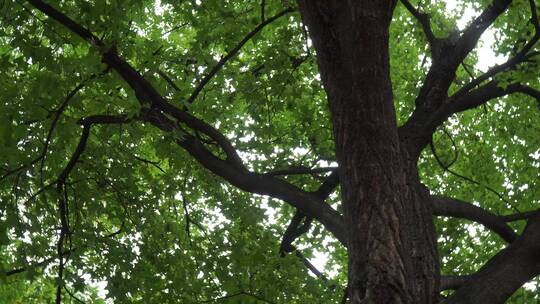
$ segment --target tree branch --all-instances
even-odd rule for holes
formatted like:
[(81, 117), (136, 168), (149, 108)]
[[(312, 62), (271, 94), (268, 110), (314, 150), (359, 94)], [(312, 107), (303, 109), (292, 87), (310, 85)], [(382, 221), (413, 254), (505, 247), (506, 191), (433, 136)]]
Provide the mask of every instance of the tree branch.
[(513, 0), (495, 0), (465, 29), (457, 42), (453, 54), (454, 59), (456, 64), (461, 63), (466, 56), (471, 52), (476, 45), (479, 39), (486, 29), (502, 14), (507, 10), (512, 1)]
[(492, 68), (457, 91), (453, 96), (456, 98), (462, 96), (478, 85), (499, 73), (514, 67), (524, 61), (529, 57), (530, 53), (529, 53), (535, 45), (540, 39), (540, 28), (535, 4), (533, 0), (530, 0), (531, 12), (533, 22), (535, 29), (535, 33), (534, 35), (517, 54), (510, 58), (504, 63), (496, 66)]
[(291, 8), (287, 8), (273, 17), (267, 19), (262, 22), (250, 32), (232, 49), (222, 58), (219, 61), (201, 81), (194, 90), (187, 100), (188, 103), (193, 103), (203, 89), (209, 82), (221, 69), (227, 62), (234, 57), (247, 42), (267, 25), (271, 23), (281, 17), (295, 10)]
[(525, 283), (540, 274), (540, 214), (536, 214), (535, 216), (531, 217), (522, 235), (517, 239), (487, 262), (478, 272), (474, 274), (459, 288), (448, 298), (441, 303), (446, 304), (468, 304), (485, 303), (496, 304), (503, 303), (519, 288)]
[[(139, 119), (149, 122), (165, 132), (171, 132), (179, 128), (179, 122), (210, 137), (218, 143), (228, 157), (224, 160), (219, 158), (212, 153), (195, 137), (181, 130), (182, 135), (175, 141), (203, 166), (210, 171), (226, 180), (233, 185), (245, 191), (269, 196), (280, 199), (290, 204), (306, 214), (318, 220), (346, 246), (346, 232), (341, 215), (331, 207), (325, 204), (317, 195), (305, 191), (282, 180), (248, 171), (243, 165), (241, 160), (233, 146), (226, 137), (213, 127), (201, 120), (169, 103), (157, 91), (146, 79), (118, 55), (114, 48), (102, 53), (102, 61), (118, 72), (134, 91), (137, 98), (142, 106)], [(85, 29), (63, 14), (39, 0), (27, 0), (33, 5), (47, 15), (62, 23), (69, 29), (83, 37), (95, 37), (91, 32)], [(175, 121), (171, 120), (164, 113), (174, 117)]]
[(455, 290), (462, 286), (471, 276), (458, 276), (452, 275), (450, 276), (441, 276), (440, 281), (440, 291), (449, 290)]
[(502, 88), (497, 81), (492, 81), (460, 97), (451, 98), (434, 113), (426, 124), (425, 129), (434, 129), (440, 125), (449, 118), (453, 114), (477, 107), (494, 99), (509, 95), (515, 93), (521, 93), (532, 97), (540, 102), (540, 91), (528, 86), (517, 83), (508, 85), (506, 88)]
[(83, 27), (56, 9), (40, 0), (27, 0), (30, 4), (51, 18), (55, 19), (62, 24), (67, 28), (88, 42), (92, 45), (100, 47), (104, 46), (103, 42), (96, 36), (87, 29)]
[(536, 210), (512, 214), (511, 215), (501, 216), (502, 219), (506, 222), (512, 222), (522, 220), (527, 220), (531, 217), (536, 215), (540, 212), (540, 208)]
[(456, 70), (466, 57), (474, 48), (480, 37), (484, 32), (500, 15), (506, 11), (512, 1), (510, 0), (493, 0), (492, 4), (490, 5), (466, 28), (460, 37), (457, 31), (442, 39), (436, 39), (434, 49), (432, 49), (433, 63), (430, 68), (416, 99), (416, 108), (408, 120), (400, 129), (400, 137), (407, 142), (404, 143), (412, 157), (418, 158), (420, 153), (426, 146), (429, 142), (431, 135), (435, 130), (432, 121), (432, 117), (433, 113), (439, 110), (448, 100), (448, 91), (456, 76)]
[(406, 0), (401, 0), (402, 3), (411, 14), (417, 19), (421, 26), (423, 30), (431, 50), (433, 51), (434, 46), (436, 38), (435, 37), (432, 30), (430, 23), (430, 18), (428, 14), (421, 12), (412, 5), (410, 1)]
[(434, 215), (439, 216), (446, 216), (467, 219), (481, 224), (492, 231), (496, 233), (507, 242), (511, 243), (517, 238), (517, 234), (506, 223), (503, 217), (492, 214), (484, 209), (457, 199), (439, 196), (432, 196), (433, 210)]
[[(280, 179), (262, 174), (258, 174), (236, 166), (225, 160), (220, 159), (207, 150), (201, 142), (195, 137), (189, 134), (185, 134), (182, 138), (177, 140), (177, 144), (181, 146), (204, 167), (213, 173), (223, 178), (230, 183), (242, 190), (253, 193), (270, 196), (285, 201), (298, 209), (307, 215), (316, 219), (324, 225), (340, 242), (346, 246), (346, 231), (344, 225), (342, 216), (330, 206), (325, 204), (317, 192), (307, 192), (287, 182)], [(166, 132), (171, 132), (176, 128), (176, 124), (162, 114), (150, 114), (147, 112), (141, 112), (141, 118)], [(327, 189), (328, 185), (323, 183)]]
[(334, 171), (338, 169), (338, 167), (323, 167), (317, 168), (297, 167), (291, 167), (291, 168), (279, 170), (269, 171), (271, 172), (264, 173), (264, 175), (272, 176), (291, 175), (312, 174), (310, 175), (321, 173), (325, 173)]
[(306, 217), (306, 215), (300, 211), (297, 210), (295, 213), (284, 234), (280, 246), (280, 253), (283, 257), (287, 253), (294, 252), (295, 248), (292, 244), (297, 238), (308, 231), (311, 225), (313, 218), (309, 217)]

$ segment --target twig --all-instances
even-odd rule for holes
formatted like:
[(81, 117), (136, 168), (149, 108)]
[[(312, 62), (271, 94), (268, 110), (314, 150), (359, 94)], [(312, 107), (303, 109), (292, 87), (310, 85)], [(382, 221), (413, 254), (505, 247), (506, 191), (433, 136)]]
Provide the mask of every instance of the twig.
[(66, 286), (64, 286), (64, 290), (68, 293), (71, 298), (76, 300), (77, 302), (82, 304), (86, 304), (86, 303), (73, 294)]
[(232, 49), (222, 58), (218, 62), (210, 71), (200, 82), (196, 87), (190, 96), (187, 100), (187, 103), (193, 103), (203, 89), (208, 83), (223, 67), (227, 62), (234, 57), (247, 42), (267, 25), (271, 23), (277, 19), (285, 15), (294, 11), (292, 8), (288, 8), (283, 11), (259, 24), (257, 27), (250, 32)]
[(441, 161), (436, 152), (435, 147), (433, 143), (433, 140), (430, 141), (430, 146), (432, 153), (440, 167), (445, 171), (446, 171), (457, 177), (458, 177), (467, 181), (483, 187), (494, 194), (500, 199), (512, 208), (518, 212), (520, 212), (518, 208), (514, 206), (514, 205), (504, 198), (504, 196), (489, 186), (481, 184), (481, 183), (470, 178), (462, 175), (452, 170)]
[(43, 186), (43, 169), (44, 163), (49, 145), (52, 137), (52, 134), (58, 122), (60, 117), (65, 110), (68, 105), (69, 101), (90, 81), (105, 74), (109, 71), (109, 67), (99, 74), (94, 74), (87, 78), (82, 81), (72, 90), (68, 94), (62, 103), (55, 112), (55, 115), (52, 122), (48, 132), (42, 152), (40, 156), (41, 161), (40, 168), (40, 182)]

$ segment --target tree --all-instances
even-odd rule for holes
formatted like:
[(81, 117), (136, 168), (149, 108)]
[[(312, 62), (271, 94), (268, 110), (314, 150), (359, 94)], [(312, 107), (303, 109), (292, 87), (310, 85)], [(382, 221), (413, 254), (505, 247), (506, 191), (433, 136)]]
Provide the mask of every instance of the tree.
[[(540, 151), (538, 147), (540, 95), (537, 70), (540, 28), (535, 0), (463, 2), (452, 13), (440, 1), (418, 4), (407, 1), (259, 1), (63, 1), (20, 0), (3, 4), (0, 47), (2, 72), (1, 167), (1, 258), (4, 284), (31, 283), (22, 296), (53, 295), (57, 304), (67, 297), (79, 301), (102, 302), (95, 284), (106, 284), (107, 298), (120, 302), (183, 303), (491, 303), (538, 301), (536, 288), (519, 288), (540, 274), (540, 215), (537, 211)], [(477, 67), (477, 45), (490, 26), (495, 35), (494, 51), (506, 60), (486, 70)], [(329, 267), (321, 273), (310, 261), (314, 251), (328, 251)], [(476, 15), (464, 28), (456, 28), (457, 19), (467, 9)], [(22, 300), (7, 289), (2, 294)]]

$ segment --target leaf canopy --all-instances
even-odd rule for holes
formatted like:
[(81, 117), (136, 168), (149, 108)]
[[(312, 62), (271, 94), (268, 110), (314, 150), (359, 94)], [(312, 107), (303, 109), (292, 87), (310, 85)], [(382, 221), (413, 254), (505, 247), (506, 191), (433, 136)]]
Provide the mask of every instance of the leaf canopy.
[[(0, 297), (11, 303), (52, 302), (57, 284), (60, 194), (67, 199), (70, 233), (64, 247), (66, 263), (63, 278), (64, 292), (88, 303), (287, 303), (340, 303), (346, 283), (346, 249), (318, 223), (295, 243), (304, 256), (312, 261), (323, 253), (326, 261), (323, 271), (327, 281), (314, 276), (294, 253), (281, 258), (278, 245), (295, 209), (274, 198), (243, 192), (206, 170), (175, 142), (187, 135), (181, 132), (164, 133), (150, 124), (136, 121), (119, 124), (92, 125), (85, 149), (67, 179), (63, 193), (59, 194), (54, 184), (76, 149), (83, 131), (79, 120), (92, 115), (123, 115), (134, 119), (142, 111), (133, 91), (120, 76), (101, 61), (101, 53), (113, 47), (167, 99), (218, 129), (229, 138), (250, 170), (260, 173), (295, 167), (326, 167), (335, 165), (332, 127), (312, 45), (297, 11), (281, 16), (258, 31), (216, 72), (192, 103), (187, 102), (206, 75), (258, 25), (294, 4), (287, 1), (190, 1), (152, 0), (62, 1), (50, 4), (97, 35), (106, 45), (95, 47), (23, 1), (0, 1), (0, 174), (0, 268), (1, 272)], [(473, 202), (499, 215), (536, 209), (540, 199), (540, 114), (538, 101), (523, 95), (511, 95), (451, 117), (434, 135), (433, 143), (439, 162), (427, 148), (418, 163), (422, 180), (434, 194), (447, 195)], [(391, 29), (391, 67), (397, 120), (402, 125), (413, 111), (419, 86), (430, 65), (430, 54), (420, 26), (403, 6), (398, 4)], [(464, 220), (438, 218), (439, 246), (443, 274), (471, 274), (506, 245), (498, 235)], [(492, 25), (494, 54), (506, 57), (516, 51), (516, 42), (535, 31), (531, 23), (522, 23), (529, 1), (515, 1), (510, 10)], [(459, 29), (458, 24), (481, 10), (489, 1), (457, 1), (452, 11), (444, 1), (422, 1), (422, 8), (430, 14), (435, 36), (442, 36)], [(499, 76), (501, 81), (518, 79), (538, 88), (538, 56), (523, 65)], [(474, 51), (458, 71), (455, 90), (483, 72), (476, 62), (485, 54)], [(315, 191), (326, 173), (310, 175), (291, 175), (283, 178), (301, 189)], [(516, 293), (510, 303), (531, 303), (539, 299), (536, 282)], [(325, 201), (340, 211), (338, 192)], [(210, 140), (206, 147), (219, 156), (226, 157)], [(523, 222), (514, 222), (514, 229), (523, 230)]]

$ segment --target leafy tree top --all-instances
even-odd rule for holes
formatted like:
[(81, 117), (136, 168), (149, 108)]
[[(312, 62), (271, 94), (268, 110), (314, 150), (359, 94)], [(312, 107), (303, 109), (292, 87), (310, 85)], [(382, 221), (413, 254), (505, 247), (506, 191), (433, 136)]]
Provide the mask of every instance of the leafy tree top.
[[(25, 302), (53, 301), (58, 286), (64, 296), (95, 304), (106, 301), (95, 282), (106, 282), (106, 298), (121, 303), (339, 303), (346, 285), (346, 259), (339, 193), (330, 194), (337, 184), (332, 125), (312, 43), (294, 4), (287, 1), (161, 1), (129, 0), (41, 2), (16, 0), (0, 2), (0, 244), (0, 297)], [(531, 1), (516, 1), (490, 26), (495, 38), (493, 52), (508, 59), (504, 66), (481, 71), (476, 64), (481, 54), (473, 51), (463, 61), (449, 90), (451, 96), (460, 96), (464, 87), (486, 98), (481, 104), (466, 100), (456, 109), (450, 108), (440, 118), (429, 149), (422, 151), (418, 164), (420, 177), (433, 194), (472, 202), (499, 217), (536, 209), (539, 202), (540, 126), (538, 64), (538, 24), (531, 12)], [(404, 125), (416, 108), (415, 101), (438, 48), (441, 38), (464, 34), (456, 24), (466, 10), (476, 17), (491, 1), (459, 1), (451, 12), (442, 1), (423, 1), (420, 8), (404, 0), (395, 10), (390, 31), (391, 74), (398, 125)], [(475, 272), (516, 234), (501, 227), (490, 230), (469, 221), (441, 217), (437, 221), (443, 275), (464, 275)], [(514, 295), (514, 303), (538, 301), (538, 291), (527, 287)], [(287, 242), (281, 239), (294, 220), (309, 232)], [(295, 214), (295, 208), (318, 211), (324, 226)], [(316, 251), (327, 254), (326, 269), (316, 269), (310, 264)], [(509, 227), (521, 233), (524, 221), (512, 221)], [(279, 255), (297, 248), (297, 254)]]

